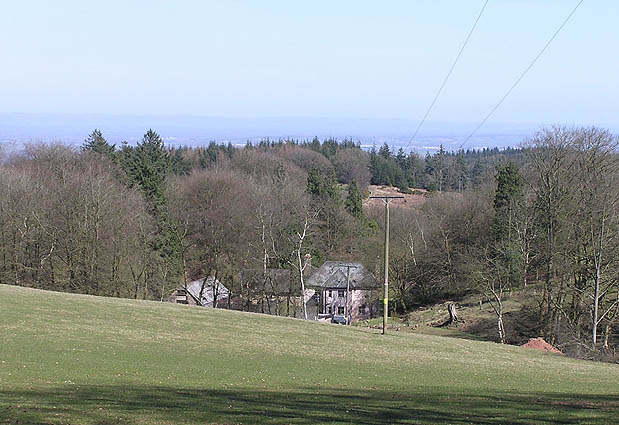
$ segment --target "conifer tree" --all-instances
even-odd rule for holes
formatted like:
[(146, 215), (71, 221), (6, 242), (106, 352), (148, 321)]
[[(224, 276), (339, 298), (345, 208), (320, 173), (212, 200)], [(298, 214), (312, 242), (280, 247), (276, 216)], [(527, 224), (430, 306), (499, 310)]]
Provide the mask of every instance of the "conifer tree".
[(379, 149), (378, 154), (385, 158), (385, 159), (389, 159), (391, 156), (392, 155), (389, 147), (387, 144), (388, 143), (384, 143), (382, 147)]
[(336, 178), (332, 175), (322, 175), (319, 170), (312, 168), (308, 174), (306, 189), (307, 192), (312, 195), (321, 198), (330, 198), (334, 200), (339, 200), (336, 185)]
[(169, 152), (165, 149), (163, 141), (159, 135), (151, 129), (149, 129), (134, 149), (126, 145), (123, 149), (123, 167), (133, 184), (140, 188), (151, 208), (156, 210), (160, 207), (166, 204), (165, 194), (164, 193), (166, 177), (170, 171), (170, 163)]
[(90, 151), (101, 154), (113, 159), (115, 152), (115, 145), (110, 145), (107, 141), (103, 136), (101, 130), (96, 129), (84, 140), (84, 144), (82, 146), (82, 151)]
[(349, 184), (347, 197), (345, 203), (345, 207), (348, 212), (353, 216), (357, 218), (363, 217), (362, 197), (357, 184), (355, 180)]
[(176, 175), (183, 176), (189, 175), (191, 170), (191, 165), (187, 162), (183, 156), (183, 151), (187, 148), (176, 148), (171, 151), (170, 162), (170, 168), (172, 172)]
[(517, 166), (511, 162), (499, 167), (496, 177), (497, 185), (494, 202), (495, 216), (493, 224), (496, 239), (511, 238), (511, 229), (514, 220), (514, 216), (517, 212), (518, 204), (522, 196), (524, 187), (524, 179), (520, 173)]

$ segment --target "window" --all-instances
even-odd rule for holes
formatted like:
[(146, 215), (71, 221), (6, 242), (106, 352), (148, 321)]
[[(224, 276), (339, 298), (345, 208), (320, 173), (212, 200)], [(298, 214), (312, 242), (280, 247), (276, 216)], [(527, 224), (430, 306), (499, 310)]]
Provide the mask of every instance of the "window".
[(343, 290), (338, 290), (338, 297), (343, 298), (345, 295), (345, 291)]
[(333, 306), (329, 305), (327, 307), (327, 312), (328, 314), (332, 314), (332, 307)]
[(360, 307), (359, 305), (359, 314), (364, 315), (366, 314), (366, 307), (365, 305), (361, 305)]
[(331, 298), (332, 296), (332, 291), (330, 290), (328, 290), (328, 298)]
[(340, 306), (337, 308), (338, 314), (339, 315), (343, 315), (344, 313), (344, 307)]

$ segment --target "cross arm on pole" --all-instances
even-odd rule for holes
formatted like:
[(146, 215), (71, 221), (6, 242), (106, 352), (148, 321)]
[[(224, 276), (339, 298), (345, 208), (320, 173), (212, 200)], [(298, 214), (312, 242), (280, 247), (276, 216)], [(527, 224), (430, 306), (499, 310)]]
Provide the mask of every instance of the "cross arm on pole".
[(405, 197), (401, 195), (388, 196), (386, 195), (384, 196), (371, 196), (368, 198), (373, 199), (381, 199), (387, 204), (393, 199), (404, 199)]

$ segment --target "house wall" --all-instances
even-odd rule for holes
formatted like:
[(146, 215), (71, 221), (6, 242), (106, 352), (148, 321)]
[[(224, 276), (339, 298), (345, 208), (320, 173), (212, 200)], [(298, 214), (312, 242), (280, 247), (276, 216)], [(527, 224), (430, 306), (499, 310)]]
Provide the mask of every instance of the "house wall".
[[(365, 320), (377, 316), (378, 312), (378, 290), (373, 290), (354, 289), (350, 291), (348, 303), (349, 309), (349, 315), (352, 321)], [(344, 296), (340, 297), (339, 292), (343, 290), (339, 288), (325, 288), (322, 292), (320, 313), (340, 314), (337, 308), (345, 309), (346, 299), (346, 290), (342, 291)], [(328, 295), (331, 290), (331, 296)]]
[[(303, 301), (305, 300), (309, 320), (318, 320), (320, 314), (328, 313), (328, 306), (331, 306), (331, 314), (338, 314), (338, 307), (345, 307), (345, 289), (343, 297), (338, 297), (339, 288), (328, 288), (316, 291), (308, 288), (304, 297), (289, 297), (284, 296), (261, 299), (254, 299), (247, 303), (247, 299), (241, 296), (232, 297), (229, 305), (227, 297), (218, 298), (218, 308), (229, 308), (235, 310), (263, 313), (284, 316), (288, 315), (299, 318), (303, 318)], [(378, 290), (351, 290), (349, 301), (349, 314), (352, 321), (365, 320), (374, 317), (379, 315)], [(195, 299), (188, 293), (187, 304), (196, 305)], [(168, 302), (176, 302), (176, 292), (168, 298)], [(332, 290), (332, 297), (328, 296), (328, 290)], [(360, 306), (365, 306), (364, 312), (360, 311)], [(207, 307), (211, 307), (210, 303)]]

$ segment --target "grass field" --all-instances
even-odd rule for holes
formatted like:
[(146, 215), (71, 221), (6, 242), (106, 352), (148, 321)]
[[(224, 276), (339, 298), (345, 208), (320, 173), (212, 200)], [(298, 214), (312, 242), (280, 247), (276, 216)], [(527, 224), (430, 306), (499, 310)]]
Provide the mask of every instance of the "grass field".
[(619, 423), (619, 365), (580, 361), (517, 347), (445, 337), (395, 332), (382, 337), (377, 330), (331, 325), (270, 316), (158, 303), (64, 294), (0, 285), (0, 424), (199, 424), (206, 423), (229, 424), (298, 424), (321, 423), (386, 424), (418, 423), (441, 424), (600, 423)]

